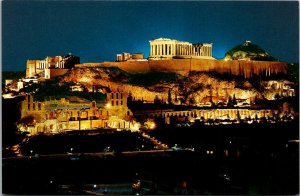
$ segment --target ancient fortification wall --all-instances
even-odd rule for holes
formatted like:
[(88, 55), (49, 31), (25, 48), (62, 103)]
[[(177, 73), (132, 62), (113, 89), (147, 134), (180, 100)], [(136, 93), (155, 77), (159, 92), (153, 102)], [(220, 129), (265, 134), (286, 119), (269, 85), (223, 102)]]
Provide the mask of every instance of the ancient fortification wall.
[(246, 78), (250, 78), (256, 75), (268, 76), (281, 73), (286, 74), (288, 70), (288, 66), (287, 63), (281, 62), (257, 61), (244, 61), (232, 60), (228, 61), (222, 60), (196, 59), (173, 59), (169, 60), (160, 60), (138, 61), (116, 62), (87, 63), (74, 65), (77, 67), (95, 67), (99, 66), (110, 67), (117, 67), (128, 72), (135, 73), (145, 72), (152, 71), (162, 71), (175, 72), (184, 75), (191, 71), (215, 72), (222, 73), (226, 73), (238, 76), (243, 76)]

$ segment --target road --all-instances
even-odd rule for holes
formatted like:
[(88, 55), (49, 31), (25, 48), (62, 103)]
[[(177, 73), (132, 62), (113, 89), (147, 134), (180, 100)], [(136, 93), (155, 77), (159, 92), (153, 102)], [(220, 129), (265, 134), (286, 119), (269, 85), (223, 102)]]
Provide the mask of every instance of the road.
[[(44, 158), (71, 158), (75, 160), (80, 158), (81, 157), (96, 157), (115, 156), (119, 156), (115, 154), (117, 153), (111, 152), (96, 152), (92, 153), (72, 153), (52, 154), (47, 155), (41, 154), (36, 154), (32, 156), (20, 156), (12, 157), (2, 158), (2, 160), (24, 159)], [(167, 152), (171, 152), (175, 150), (169, 149), (162, 150), (158, 149), (159, 150), (153, 150), (133, 151), (124, 151), (120, 153), (120, 154), (128, 156), (134, 155), (149, 154), (163, 154)], [(187, 150), (185, 151), (189, 151), (191, 150)]]

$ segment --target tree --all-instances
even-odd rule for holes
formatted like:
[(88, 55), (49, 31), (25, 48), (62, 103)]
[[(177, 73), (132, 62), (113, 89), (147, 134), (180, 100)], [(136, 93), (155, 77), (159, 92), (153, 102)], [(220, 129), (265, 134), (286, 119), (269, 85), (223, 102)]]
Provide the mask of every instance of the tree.
[(231, 96), (229, 94), (228, 98), (227, 107), (229, 107), (233, 106), (233, 104)]
[(156, 95), (154, 101), (155, 106), (156, 105), (160, 105), (161, 104), (161, 100), (159, 99), (158, 95)]
[(133, 99), (131, 91), (130, 91), (127, 98), (127, 104), (130, 105), (132, 103)]
[(234, 93), (232, 101), (233, 105), (236, 105), (237, 103), (236, 98)]
[(280, 95), (278, 93), (274, 96), (275, 100), (279, 100), (280, 99)]
[(169, 88), (168, 93), (168, 104), (171, 105), (172, 105), (172, 101), (171, 92), (171, 88)]

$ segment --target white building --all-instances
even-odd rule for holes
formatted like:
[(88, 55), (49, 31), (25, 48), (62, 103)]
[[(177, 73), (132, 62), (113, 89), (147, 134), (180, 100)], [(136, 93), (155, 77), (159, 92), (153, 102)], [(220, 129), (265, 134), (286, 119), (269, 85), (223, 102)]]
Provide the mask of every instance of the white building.
[(187, 42), (180, 41), (172, 39), (164, 38), (158, 38), (160, 39), (150, 40), (150, 54), (149, 59), (158, 60), (158, 59), (185, 58), (191, 58), (210, 59), (214, 59), (212, 56), (212, 43), (194, 44)]

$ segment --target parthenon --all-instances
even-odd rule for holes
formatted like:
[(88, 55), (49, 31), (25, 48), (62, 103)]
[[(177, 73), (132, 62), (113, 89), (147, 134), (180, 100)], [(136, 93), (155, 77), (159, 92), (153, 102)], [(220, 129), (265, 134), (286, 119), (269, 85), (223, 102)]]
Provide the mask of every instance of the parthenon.
[(160, 39), (150, 40), (150, 54), (149, 59), (163, 59), (168, 58), (166, 59), (175, 58), (198, 58), (209, 59), (213, 59), (212, 54), (212, 44), (210, 43), (196, 44), (192, 44), (188, 42), (185, 42), (172, 39), (164, 38), (158, 38)]

